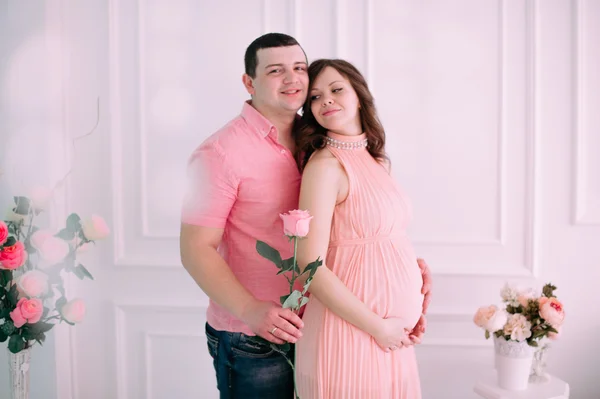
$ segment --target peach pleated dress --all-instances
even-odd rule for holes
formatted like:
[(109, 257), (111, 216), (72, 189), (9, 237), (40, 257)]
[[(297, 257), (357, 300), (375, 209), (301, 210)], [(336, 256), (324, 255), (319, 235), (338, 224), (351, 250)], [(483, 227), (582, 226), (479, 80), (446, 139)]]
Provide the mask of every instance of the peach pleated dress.
[[(326, 147), (344, 167), (349, 179), (349, 193), (347, 199), (336, 206), (333, 215), (329, 247), (325, 263), (356, 296), (381, 317), (400, 317), (407, 321), (407, 328), (414, 327), (421, 315), (423, 299), (421, 291), (423, 281), (414, 249), (405, 232), (411, 217), (411, 208), (407, 198), (385, 168), (370, 155), (366, 148), (355, 145), (365, 139), (367, 135), (348, 137), (329, 132), (328, 136), (339, 141)], [(303, 336), (296, 345), (296, 377), (300, 399), (421, 399), (421, 392), (419, 375), (413, 346), (385, 353), (371, 336), (337, 316), (312, 296), (305, 310)]]

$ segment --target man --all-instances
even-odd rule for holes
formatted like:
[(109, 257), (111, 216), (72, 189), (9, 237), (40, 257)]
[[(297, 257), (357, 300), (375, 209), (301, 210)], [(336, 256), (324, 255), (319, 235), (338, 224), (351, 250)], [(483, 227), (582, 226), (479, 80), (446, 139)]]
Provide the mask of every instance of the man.
[[(275, 266), (258, 255), (255, 249), (256, 240), (262, 240), (279, 250), (284, 258), (292, 257), (292, 249), (282, 230), (279, 214), (298, 208), (300, 177), (294, 158), (294, 141), (292, 133), (298, 111), (306, 99), (308, 83), (306, 55), (296, 40), (284, 34), (270, 33), (257, 38), (246, 50), (243, 83), (252, 99), (244, 104), (240, 115), (210, 137), (192, 153), (189, 164), (190, 188), (183, 207), (180, 244), (182, 264), (210, 299), (206, 329), (209, 351), (214, 360), (218, 387), (222, 398), (280, 398), (293, 396), (293, 374), (285, 359), (268, 347), (251, 342), (247, 337), (256, 334), (274, 343), (295, 342), (301, 337), (302, 320), (289, 310), (278, 305), (280, 296), (290, 292), (287, 280), (278, 275)], [(424, 329), (424, 316), (411, 337), (417, 344)], [(420, 261), (426, 281), (424, 291), (429, 292), (429, 272), (424, 262)]]

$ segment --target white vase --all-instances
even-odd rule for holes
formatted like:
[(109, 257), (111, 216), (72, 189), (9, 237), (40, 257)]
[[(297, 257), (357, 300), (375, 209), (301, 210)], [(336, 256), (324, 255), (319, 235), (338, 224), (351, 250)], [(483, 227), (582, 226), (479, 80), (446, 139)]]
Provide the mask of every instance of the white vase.
[(27, 348), (15, 354), (9, 351), (8, 350), (9, 372), (9, 377), (10, 399), (29, 399), (30, 388), (29, 385), (29, 371), (31, 355), (31, 348)]
[(499, 387), (506, 390), (514, 391), (527, 390), (532, 363), (533, 355), (535, 348), (528, 345), (526, 341), (520, 342), (512, 341), (508, 341), (501, 337), (500, 338), (494, 337), (494, 341), (496, 362), (496, 368)]

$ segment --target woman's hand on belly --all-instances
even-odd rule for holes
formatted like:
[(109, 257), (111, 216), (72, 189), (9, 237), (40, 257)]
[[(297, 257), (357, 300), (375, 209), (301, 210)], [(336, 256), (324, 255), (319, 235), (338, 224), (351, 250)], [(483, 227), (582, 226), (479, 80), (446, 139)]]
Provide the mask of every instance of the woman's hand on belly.
[(409, 346), (413, 344), (408, 335), (407, 324), (406, 320), (401, 318), (393, 317), (389, 318), (381, 319), (380, 323), (374, 328), (371, 334), (377, 343), (385, 352), (405, 346)]

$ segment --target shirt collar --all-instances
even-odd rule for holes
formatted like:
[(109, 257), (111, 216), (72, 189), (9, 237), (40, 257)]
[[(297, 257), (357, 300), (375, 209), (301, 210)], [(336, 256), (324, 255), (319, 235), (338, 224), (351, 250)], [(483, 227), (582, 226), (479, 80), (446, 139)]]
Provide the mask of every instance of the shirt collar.
[(244, 119), (251, 127), (255, 129), (258, 134), (263, 138), (267, 137), (272, 129), (274, 129), (274, 125), (250, 104), (251, 100), (244, 103), (241, 115)]

